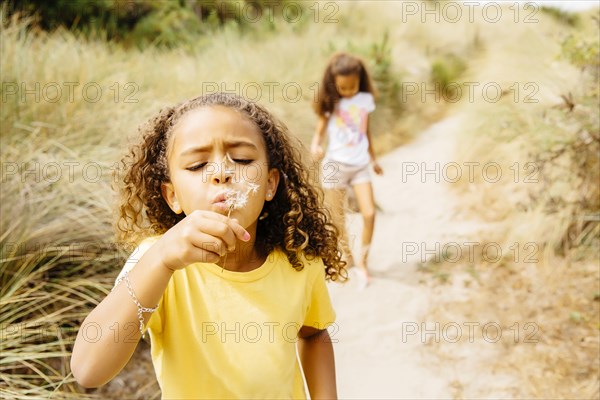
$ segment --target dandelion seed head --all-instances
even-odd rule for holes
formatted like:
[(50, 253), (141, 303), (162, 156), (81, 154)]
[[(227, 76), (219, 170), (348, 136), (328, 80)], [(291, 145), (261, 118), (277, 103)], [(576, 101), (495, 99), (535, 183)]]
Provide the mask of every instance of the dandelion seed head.
[(251, 183), (247, 183), (248, 188), (246, 191), (242, 191), (230, 189), (225, 194), (225, 205), (231, 209), (240, 209), (246, 206), (248, 201), (249, 195), (250, 193), (255, 194), (261, 185)]
[(260, 185), (252, 183), (248, 183), (249, 190), (247, 190), (253, 194), (257, 193), (258, 188), (259, 190)]
[(225, 203), (228, 207), (235, 209), (240, 209), (247, 205), (248, 199), (248, 191), (244, 192), (231, 190), (225, 194), (226, 198)]

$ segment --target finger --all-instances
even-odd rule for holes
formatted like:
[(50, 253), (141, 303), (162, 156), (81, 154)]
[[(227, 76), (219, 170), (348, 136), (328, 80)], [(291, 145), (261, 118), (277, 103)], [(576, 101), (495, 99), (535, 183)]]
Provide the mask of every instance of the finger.
[[(227, 218), (226, 216), (216, 213), (209, 212), (208, 218), (213, 218), (213, 216), (215, 220), (221, 221), (229, 227), (233, 232), (234, 236), (238, 238), (243, 241), (247, 241), (250, 239), (250, 235), (247, 231), (239, 222), (236, 218)], [(235, 244), (235, 237), (234, 240), (233, 244)]]
[(199, 218), (198, 227), (201, 230), (212, 235), (220, 238), (226, 242), (231, 252), (235, 246), (237, 240), (236, 237), (244, 241), (248, 241), (250, 238), (250, 234), (241, 226), (237, 220), (227, 218), (226, 216), (208, 211), (203, 214), (203, 218)]
[(211, 236), (223, 242), (223, 247), (225, 251), (233, 251), (237, 242), (235, 234), (227, 222), (219, 219), (206, 218), (198, 221), (197, 226), (198, 230), (203, 233)]
[[(225, 222), (233, 232), (234, 236), (239, 239), (243, 241), (247, 241), (250, 239), (250, 235), (247, 231), (239, 222), (236, 218), (225, 218)], [(219, 217), (223, 217), (219, 214), (215, 214)]]
[(217, 263), (222, 257), (222, 256), (216, 253), (206, 250), (202, 249), (198, 249), (199, 253), (198, 257), (195, 259), (199, 260), (196, 262), (209, 263)]
[(237, 219), (233, 218), (233, 219), (228, 220), (228, 222), (231, 228), (234, 232), (236, 237), (243, 241), (247, 241), (250, 240), (250, 235), (245, 228), (241, 225)]
[(215, 243), (210, 241), (206, 237), (202, 239), (193, 239), (190, 241), (192, 245), (188, 249), (184, 255), (184, 259), (191, 263), (198, 262), (211, 263), (215, 263), (219, 261), (222, 256), (217, 252), (218, 247)]
[(228, 251), (228, 247), (226, 243), (219, 238), (203, 232), (192, 240), (192, 243), (194, 247), (202, 252), (201, 258), (215, 258), (211, 256), (216, 256), (217, 260), (224, 256)]

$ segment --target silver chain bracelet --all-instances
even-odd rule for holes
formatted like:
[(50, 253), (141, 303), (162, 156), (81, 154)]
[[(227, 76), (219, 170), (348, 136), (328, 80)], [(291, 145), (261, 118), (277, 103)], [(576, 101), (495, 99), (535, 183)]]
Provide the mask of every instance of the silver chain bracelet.
[(125, 271), (122, 277), (117, 280), (113, 289), (124, 279), (129, 293), (137, 307), (137, 314), (139, 322), (139, 329), (143, 340), (145, 338), (144, 323), (143, 314), (144, 312), (149, 313), (156, 311), (158, 307), (158, 305), (152, 308), (143, 307), (137, 298), (134, 292), (128, 275), (129, 271)]

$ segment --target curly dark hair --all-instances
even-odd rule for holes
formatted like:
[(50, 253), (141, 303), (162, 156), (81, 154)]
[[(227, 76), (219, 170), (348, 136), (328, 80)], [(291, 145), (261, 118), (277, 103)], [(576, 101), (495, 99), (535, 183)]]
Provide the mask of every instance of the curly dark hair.
[(342, 261), (338, 245), (338, 231), (330, 221), (330, 214), (322, 205), (322, 191), (311, 184), (309, 171), (301, 164), (300, 143), (296, 138), (297, 146), (292, 145), (290, 134), (286, 126), (260, 105), (234, 94), (224, 93), (215, 93), (188, 100), (174, 107), (166, 108), (140, 128), (139, 142), (132, 144), (127, 153), (121, 160), (124, 176), (118, 187), (120, 197), (115, 227), (119, 242), (134, 243), (145, 237), (164, 233), (184, 218), (185, 214), (175, 214), (161, 195), (161, 183), (170, 181), (166, 152), (175, 124), (189, 111), (200, 107), (225, 106), (241, 112), (256, 124), (263, 135), (267, 148), (268, 168), (278, 169), (282, 178), (272, 201), (265, 203), (263, 210), (269, 216), (257, 222), (257, 241), (269, 252), (280, 247), (296, 270), (303, 270), (302, 256), (307, 258), (320, 257), (325, 265), (326, 279), (331, 280), (347, 280), (346, 262)]
[(336, 103), (341, 99), (335, 84), (335, 77), (339, 75), (347, 76), (348, 75), (358, 75), (359, 79), (359, 92), (367, 92), (376, 96), (376, 90), (373, 85), (372, 81), (363, 61), (356, 56), (344, 52), (340, 52), (333, 55), (329, 61), (327, 66), (320, 86), (317, 100), (314, 104), (315, 112), (320, 116), (327, 116), (333, 112)]

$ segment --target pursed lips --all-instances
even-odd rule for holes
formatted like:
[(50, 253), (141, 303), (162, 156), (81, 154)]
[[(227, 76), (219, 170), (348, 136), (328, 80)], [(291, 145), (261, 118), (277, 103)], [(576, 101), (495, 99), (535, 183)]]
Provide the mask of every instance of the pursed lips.
[(212, 203), (213, 204), (224, 202), (227, 198), (226, 193), (227, 195), (227, 191), (224, 191), (220, 192), (213, 198)]

